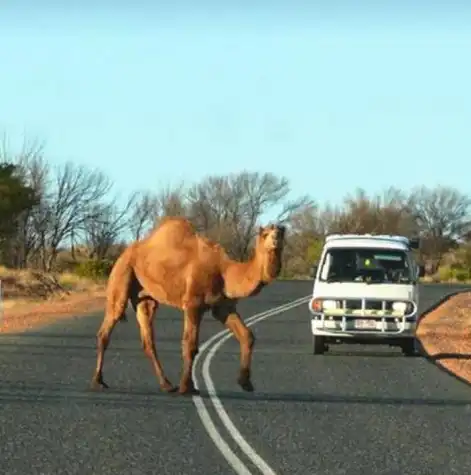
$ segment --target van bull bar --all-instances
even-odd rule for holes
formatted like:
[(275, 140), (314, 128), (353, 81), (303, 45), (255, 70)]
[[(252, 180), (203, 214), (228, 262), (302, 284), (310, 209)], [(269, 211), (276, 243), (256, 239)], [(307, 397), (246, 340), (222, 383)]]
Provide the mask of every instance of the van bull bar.
[(414, 328), (417, 317), (417, 306), (415, 302), (410, 300), (390, 300), (370, 298), (354, 299), (325, 298), (310, 299), (309, 306), (312, 317), (312, 324), (316, 329), (326, 331), (330, 333), (343, 332), (368, 335), (381, 334), (397, 335)]

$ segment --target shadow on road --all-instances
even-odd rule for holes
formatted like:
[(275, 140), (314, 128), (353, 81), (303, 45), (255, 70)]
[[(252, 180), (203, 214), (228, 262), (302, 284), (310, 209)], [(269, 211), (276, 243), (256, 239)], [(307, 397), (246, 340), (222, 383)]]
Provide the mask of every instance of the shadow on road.
[(434, 361), (438, 361), (442, 359), (446, 359), (465, 360), (470, 360), (471, 358), (471, 354), (450, 353), (437, 353), (439, 354), (432, 355), (428, 357), (430, 360)]
[[(401, 406), (405, 405), (420, 406), (440, 406), (444, 407), (449, 406), (464, 406), (471, 405), (471, 401), (467, 400), (458, 400), (427, 398), (409, 398), (374, 396), (342, 396), (331, 394), (284, 393), (255, 393), (251, 394), (232, 392), (224, 392), (222, 391), (217, 394), (221, 400), (234, 400), (276, 402), (289, 402), (338, 404), (342, 405), (349, 404), (380, 405), (390, 405)], [(210, 398), (209, 393), (201, 393), (202, 398)]]
[[(40, 356), (45, 355), (61, 357), (65, 351), (75, 351), (90, 352), (94, 353), (96, 349), (95, 339), (91, 337), (89, 343), (77, 344), (71, 344), (70, 342), (74, 337), (68, 338), (61, 337), (65, 339), (63, 344), (31, 342), (21, 343), (14, 341), (0, 341), (0, 354), (23, 354)], [(109, 349), (111, 351), (134, 353), (142, 355), (143, 353), (140, 340), (135, 338), (131, 342), (135, 347), (130, 347), (128, 341), (119, 340), (117, 339), (110, 342)], [(159, 352), (181, 352), (180, 345), (181, 339), (177, 338), (161, 338), (158, 343), (170, 343), (175, 344), (175, 349), (169, 349), (159, 348)]]
[[(330, 350), (323, 355), (316, 355), (316, 360), (320, 357), (328, 359), (334, 357), (344, 357), (348, 356), (350, 358), (372, 357), (377, 358), (411, 358), (411, 356), (406, 357), (399, 350), (381, 351), (371, 351), (360, 349), (357, 351), (354, 350), (350, 351), (334, 350), (328, 349)], [(412, 357), (416, 358), (423, 356), (418, 353)]]
[[(449, 359), (466, 360), (471, 358), (471, 355), (450, 353), (443, 353), (432, 355), (426, 351), (425, 347), (421, 343), (420, 350), (426, 361), (453, 378), (469, 386), (471, 385), (470, 381), (460, 376), (444, 366), (440, 361), (444, 359)], [(437, 301), (421, 314), (417, 328), (418, 331), (422, 322), (427, 316), (429, 314), (444, 304), (453, 297), (462, 293), (466, 293), (470, 291), (469, 285), (464, 288), (447, 294)]]
[[(60, 343), (56, 341), (48, 342), (46, 337), (44, 342), (34, 342), (0, 341), (0, 355), (17, 355), (58, 358), (63, 358), (65, 353), (70, 354), (74, 353), (88, 355), (96, 353), (95, 338), (89, 338), (88, 342), (77, 341), (71, 344), (73, 337), (69, 339), (63, 337), (64, 341)], [(323, 355), (316, 355), (316, 361), (322, 361), (323, 359), (348, 357), (353, 358), (404, 358), (399, 349), (384, 349), (378, 351), (355, 348), (350, 344), (351, 349), (337, 348), (333, 346)], [(112, 353), (125, 353), (127, 357), (136, 357), (140, 358), (144, 355), (139, 338), (135, 338), (131, 341), (121, 339), (112, 340), (108, 349)], [(161, 337), (157, 342), (157, 347), (159, 354), (176, 354), (180, 355), (181, 351), (180, 343), (181, 339), (177, 337)], [(261, 339), (261, 344), (256, 351), (257, 355), (271, 355), (280, 353), (273, 341), (269, 342), (271, 346), (264, 346), (266, 342)], [(220, 351), (221, 354), (233, 356), (237, 358), (240, 352), (238, 344), (234, 341), (231, 346), (227, 345)], [(307, 355), (305, 348), (300, 348), (294, 344), (287, 348), (282, 353)], [(283, 344), (283, 340), (279, 340), (278, 345)], [(413, 357), (422, 357), (420, 353)]]
[(67, 330), (61, 329), (63, 331), (57, 333), (35, 332), (31, 331), (15, 333), (7, 333), (0, 335), (0, 341), (4, 340), (20, 338), (20, 339), (35, 338), (35, 339), (40, 338), (67, 339), (68, 338), (86, 339), (90, 339), (94, 341), (95, 337), (95, 333), (91, 333), (83, 334), (74, 332), (68, 333)]
[[(16, 382), (3, 381), (0, 390), (0, 399), (1, 403), (55, 404), (59, 403), (92, 405), (103, 404), (115, 407), (136, 407), (148, 408), (155, 404), (164, 403), (176, 408), (191, 400), (191, 396), (182, 396), (175, 393), (169, 394), (162, 392), (157, 388), (153, 390), (142, 390), (131, 388), (122, 389), (118, 388), (111, 388), (101, 391), (93, 391), (88, 386), (82, 388), (59, 384), (42, 386), (38, 384), (34, 385), (20, 384)], [(249, 393), (234, 391), (221, 391), (216, 394), (223, 401), (239, 401), (244, 403), (249, 411), (254, 409), (249, 402), (289, 402), (346, 405), (350, 404), (392, 406), (419, 406), (458, 407), (471, 406), (471, 400), (444, 399), (440, 398), (410, 398), (379, 396), (357, 396), (326, 394), (259, 392)], [(211, 395), (205, 391), (201, 391), (200, 397), (209, 402)]]

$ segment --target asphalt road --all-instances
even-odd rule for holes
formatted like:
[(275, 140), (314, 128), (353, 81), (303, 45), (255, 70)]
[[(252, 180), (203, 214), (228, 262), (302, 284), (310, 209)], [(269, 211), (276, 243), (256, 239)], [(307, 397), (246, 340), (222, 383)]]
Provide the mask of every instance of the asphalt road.
[[(471, 434), (471, 389), (438, 369), (422, 358), (405, 358), (395, 349), (339, 346), (332, 354), (313, 356), (310, 351), (311, 339), (307, 303), (258, 323), (253, 327), (257, 338), (253, 370), (254, 394), (243, 393), (236, 384), (239, 355), (238, 345), (231, 339), (215, 354), (209, 371), (222, 404), (241, 435), (277, 474), (318, 475), (427, 475), (471, 473), (471, 453), (468, 444)], [(192, 398), (160, 393), (149, 363), (141, 349), (134, 317), (131, 311), (129, 321), (116, 327), (105, 361), (104, 376), (111, 389), (100, 394), (87, 389), (95, 362), (95, 335), (102, 315), (71, 320), (17, 336), (0, 335), (0, 466), (3, 474), (177, 474), (228, 474), (235, 473), (205, 430)], [(157, 318), (157, 346), (163, 364), (172, 381), (178, 382), (181, 364), (180, 354), (181, 318), (178, 311), (162, 308)], [(277, 282), (264, 290), (259, 296), (243, 302), (239, 308), (246, 317), (307, 295), (312, 291), (312, 282)], [(254, 474), (258, 473), (225, 430), (202, 386), (201, 365), (197, 365), (197, 374), (203, 400), (218, 431)], [(422, 286), (421, 293), (422, 310), (456, 287)], [(223, 328), (207, 314), (203, 324), (201, 340), (205, 340)]]

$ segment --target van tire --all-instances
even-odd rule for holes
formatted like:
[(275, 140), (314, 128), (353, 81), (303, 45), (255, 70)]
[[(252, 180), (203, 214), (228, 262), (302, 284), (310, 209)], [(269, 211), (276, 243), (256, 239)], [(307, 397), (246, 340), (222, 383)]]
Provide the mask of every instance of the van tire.
[(403, 355), (409, 357), (413, 357), (417, 355), (417, 352), (415, 338), (407, 338), (402, 341), (400, 346), (402, 351)]
[(326, 349), (325, 341), (325, 337), (323, 336), (317, 335), (313, 335), (312, 338), (312, 351), (314, 355), (323, 354), (325, 354), (324, 353)]

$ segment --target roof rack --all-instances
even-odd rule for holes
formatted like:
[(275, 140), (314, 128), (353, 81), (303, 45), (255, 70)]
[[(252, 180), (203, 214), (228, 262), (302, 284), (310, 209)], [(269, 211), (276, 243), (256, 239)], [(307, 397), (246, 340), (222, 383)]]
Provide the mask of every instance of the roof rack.
[(377, 239), (402, 242), (410, 248), (413, 249), (418, 249), (419, 247), (420, 241), (418, 237), (413, 238), (409, 238), (405, 236), (401, 235), (382, 235), (366, 233), (362, 234), (346, 234), (335, 233), (326, 236), (325, 241), (327, 242), (338, 239), (357, 239), (361, 238), (372, 239)]

